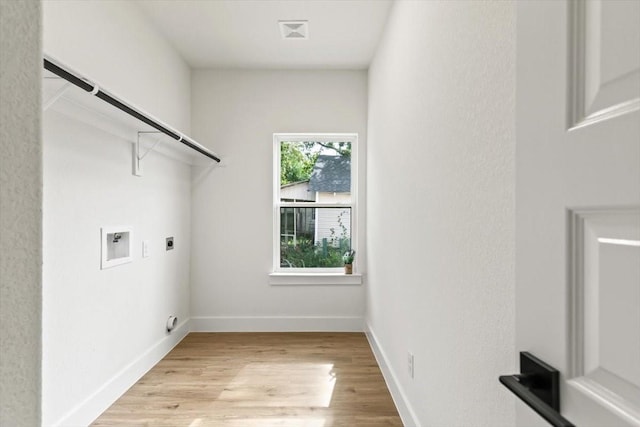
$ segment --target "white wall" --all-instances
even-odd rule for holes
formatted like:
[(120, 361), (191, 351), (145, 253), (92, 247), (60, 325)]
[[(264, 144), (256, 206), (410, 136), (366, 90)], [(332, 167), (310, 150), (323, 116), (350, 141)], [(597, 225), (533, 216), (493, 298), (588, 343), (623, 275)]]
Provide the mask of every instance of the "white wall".
[[(44, 160), (43, 425), (81, 425), (89, 423), (169, 350), (188, 329), (189, 307), (190, 208), (190, 167), (153, 152), (144, 159), (144, 177), (134, 177), (131, 172), (131, 143), (55, 111), (55, 106), (44, 115)], [(188, 130), (190, 122), (190, 70), (165, 41), (157, 36), (131, 2), (63, 2), (44, 2), (44, 52), (98, 81), (107, 89), (131, 101), (179, 129)], [(133, 226), (133, 262), (100, 271), (100, 227), (114, 225)], [(182, 326), (168, 336), (165, 327), (168, 315), (177, 315)], [(174, 235), (176, 244), (174, 251), (164, 251), (164, 238)], [(150, 258), (142, 258), (141, 243), (143, 239), (150, 242)]]
[[(368, 216), (369, 275), (367, 305), (369, 327), (395, 378), (391, 387), (406, 398), (407, 425), (440, 426), (510, 426), (515, 424), (513, 398), (498, 382), (498, 375), (514, 371), (514, 184), (515, 8), (512, 2), (438, 1), (419, 2), (397, 1), (393, 8), (383, 38), (369, 73)], [(407, 354), (410, 350), (415, 355), (415, 379), (407, 375)]]
[(0, 1), (0, 152), (0, 245), (3, 249), (0, 254), (0, 339), (0, 426), (35, 426), (40, 423), (41, 349), (42, 326), (41, 322), (42, 204), (42, 159), (40, 99), (41, 49), (41, 2), (34, 1)]
[[(193, 233), (192, 266), (192, 312), (194, 328), (205, 330), (290, 330), (352, 328), (354, 324), (359, 325), (364, 312), (364, 290), (362, 286), (269, 286), (268, 275), (272, 269), (272, 134), (276, 132), (357, 132), (360, 137), (360, 164), (364, 165), (366, 149), (366, 71), (293, 71), (195, 70), (192, 76), (193, 136), (203, 143), (212, 142), (228, 164), (209, 173), (194, 173), (192, 216)], [(362, 181), (361, 194), (366, 192)], [(361, 177), (366, 168), (360, 167)]]
[(116, 0), (87, 1), (81, 0), (44, 0), (43, 4), (44, 14), (44, 52), (89, 77), (113, 93), (120, 96), (177, 129), (187, 134), (190, 129), (190, 69), (177, 53), (159, 34), (133, 2)]

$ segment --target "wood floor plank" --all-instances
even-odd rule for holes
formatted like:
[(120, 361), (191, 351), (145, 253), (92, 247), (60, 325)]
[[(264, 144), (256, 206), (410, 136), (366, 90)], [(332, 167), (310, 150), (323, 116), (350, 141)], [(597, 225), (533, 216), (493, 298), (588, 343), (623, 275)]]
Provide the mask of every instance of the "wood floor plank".
[(323, 427), (358, 426), (367, 427), (402, 426), (399, 416), (364, 334), (358, 333), (191, 333), (91, 425), (98, 427), (104, 426), (241, 427)]

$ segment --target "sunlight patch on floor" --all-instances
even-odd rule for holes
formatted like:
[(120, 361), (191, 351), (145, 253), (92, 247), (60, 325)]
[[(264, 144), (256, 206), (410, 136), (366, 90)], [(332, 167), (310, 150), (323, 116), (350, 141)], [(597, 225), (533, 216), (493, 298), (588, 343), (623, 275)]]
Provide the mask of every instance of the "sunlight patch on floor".
[[(336, 379), (333, 369), (333, 364), (303, 363), (288, 363), (284, 364), (264, 363), (251, 363), (244, 367), (225, 388), (218, 398), (218, 401), (234, 401), (238, 406), (287, 407), (329, 407), (332, 397)], [(315, 427), (319, 424), (307, 424), (311, 427)], [(287, 382), (283, 384), (282, 378), (287, 378)], [(273, 424), (287, 426), (290, 424)]]
[(227, 427), (325, 427), (325, 421), (320, 418), (303, 418), (293, 417), (291, 418), (249, 418), (233, 420), (225, 420), (224, 425)]
[[(300, 417), (280, 418), (266, 417), (260, 418), (257, 417), (253, 418), (226, 419), (223, 423), (225, 427), (324, 427), (326, 423), (323, 418), (308, 418)], [(197, 418), (190, 423), (188, 427), (203, 427), (211, 425), (202, 418)]]

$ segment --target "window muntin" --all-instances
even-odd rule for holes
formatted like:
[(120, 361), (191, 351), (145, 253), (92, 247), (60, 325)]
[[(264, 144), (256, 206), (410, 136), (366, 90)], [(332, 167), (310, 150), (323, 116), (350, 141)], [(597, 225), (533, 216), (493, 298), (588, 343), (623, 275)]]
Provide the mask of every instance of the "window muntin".
[(357, 134), (274, 134), (274, 272), (343, 272), (342, 254), (349, 249), (355, 249), (356, 187), (355, 183)]
[(351, 233), (351, 207), (325, 207), (321, 208), (309, 207), (280, 207), (281, 224), (280, 245), (280, 268), (284, 269), (299, 268), (339, 268), (343, 267), (342, 255), (352, 247)]

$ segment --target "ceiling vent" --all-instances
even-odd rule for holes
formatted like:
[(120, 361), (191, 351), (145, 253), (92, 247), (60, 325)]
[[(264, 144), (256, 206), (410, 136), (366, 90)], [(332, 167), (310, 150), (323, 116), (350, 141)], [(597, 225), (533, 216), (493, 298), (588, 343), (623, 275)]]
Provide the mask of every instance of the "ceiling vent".
[(280, 30), (283, 39), (296, 39), (300, 40), (304, 39), (308, 39), (308, 21), (279, 21)]

